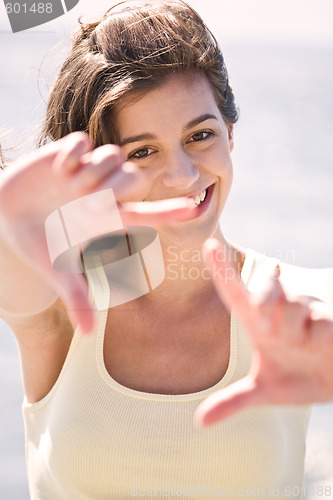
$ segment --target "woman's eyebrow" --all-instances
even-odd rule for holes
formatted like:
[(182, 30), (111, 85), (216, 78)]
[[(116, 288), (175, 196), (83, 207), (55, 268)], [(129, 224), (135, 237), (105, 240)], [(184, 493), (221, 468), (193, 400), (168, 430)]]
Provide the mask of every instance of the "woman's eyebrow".
[(131, 136), (121, 141), (120, 141), (119, 145), (122, 146), (123, 146), (129, 143), (139, 142), (140, 141), (147, 140), (156, 139), (156, 136), (150, 133), (144, 133), (146, 134), (142, 134), (135, 136)]
[[(156, 139), (156, 135), (149, 133), (146, 133), (135, 136), (131, 136), (120, 141), (119, 146), (123, 146), (127, 144), (141, 141), (145, 140), (149, 140)], [(216, 116), (215, 115), (206, 113), (195, 118), (186, 124), (183, 129), (185, 131), (209, 119), (213, 119), (218, 120)]]
[(185, 125), (184, 129), (183, 130), (185, 131), (199, 124), (204, 121), (208, 120), (209, 119), (214, 119), (218, 121), (218, 119), (215, 115), (207, 113), (202, 115), (201, 115), (196, 118), (195, 118)]

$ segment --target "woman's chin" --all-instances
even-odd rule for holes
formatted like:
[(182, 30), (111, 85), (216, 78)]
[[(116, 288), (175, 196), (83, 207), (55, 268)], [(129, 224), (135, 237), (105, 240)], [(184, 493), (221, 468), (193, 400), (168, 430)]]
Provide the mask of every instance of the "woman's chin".
[(220, 218), (223, 207), (221, 204), (220, 199), (214, 185), (213, 189), (210, 189), (207, 197), (204, 203), (198, 207), (199, 214), (192, 219), (185, 221), (179, 221), (171, 222), (166, 225), (157, 228), (162, 246), (175, 245), (181, 248), (201, 248), (204, 243), (208, 238), (216, 236), (220, 234), (219, 225)]
[(192, 226), (187, 223), (182, 223), (182, 227), (173, 227), (171, 226), (158, 228), (158, 232), (161, 244), (164, 247), (174, 245), (180, 248), (201, 248), (206, 240), (211, 237), (215, 237), (219, 232), (219, 219), (207, 221), (201, 226), (197, 224)]

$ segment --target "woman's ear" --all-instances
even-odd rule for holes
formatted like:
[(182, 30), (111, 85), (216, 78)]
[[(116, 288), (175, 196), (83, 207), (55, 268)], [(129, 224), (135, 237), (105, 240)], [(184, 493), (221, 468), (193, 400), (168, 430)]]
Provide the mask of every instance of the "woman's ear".
[(233, 124), (229, 124), (228, 122), (227, 126), (228, 130), (228, 136), (230, 152), (232, 152), (234, 146), (233, 131)]

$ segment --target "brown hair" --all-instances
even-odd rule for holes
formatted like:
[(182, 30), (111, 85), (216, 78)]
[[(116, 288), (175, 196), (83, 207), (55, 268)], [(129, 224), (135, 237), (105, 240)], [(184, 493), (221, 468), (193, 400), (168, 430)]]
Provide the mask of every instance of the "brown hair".
[(1, 144), (0, 145), (0, 169), (4, 169), (6, 165), (3, 155)]
[(169, 76), (178, 72), (198, 72), (206, 76), (214, 93), (217, 104), (222, 115), (226, 122), (233, 123), (237, 122), (238, 115), (222, 54), (216, 39), (196, 12), (182, 0), (134, 0), (122, 2), (109, 9), (101, 21), (81, 26), (75, 37), (72, 49), (62, 68), (50, 94), (45, 123), (39, 144), (45, 143), (48, 137), (55, 140), (75, 131), (87, 131), (92, 139), (95, 147), (107, 143), (117, 143), (118, 141), (113, 119), (116, 107), (124, 98), (141, 95), (161, 84)]

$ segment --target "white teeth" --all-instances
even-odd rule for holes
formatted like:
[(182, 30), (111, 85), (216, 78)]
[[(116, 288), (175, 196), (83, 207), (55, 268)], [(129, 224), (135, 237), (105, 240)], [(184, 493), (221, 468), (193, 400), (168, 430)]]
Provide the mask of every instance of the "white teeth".
[(198, 206), (201, 202), (200, 196), (198, 194), (194, 199), (195, 204)]
[(199, 206), (205, 199), (207, 195), (207, 189), (200, 193), (200, 194), (195, 196), (194, 201), (197, 206)]

